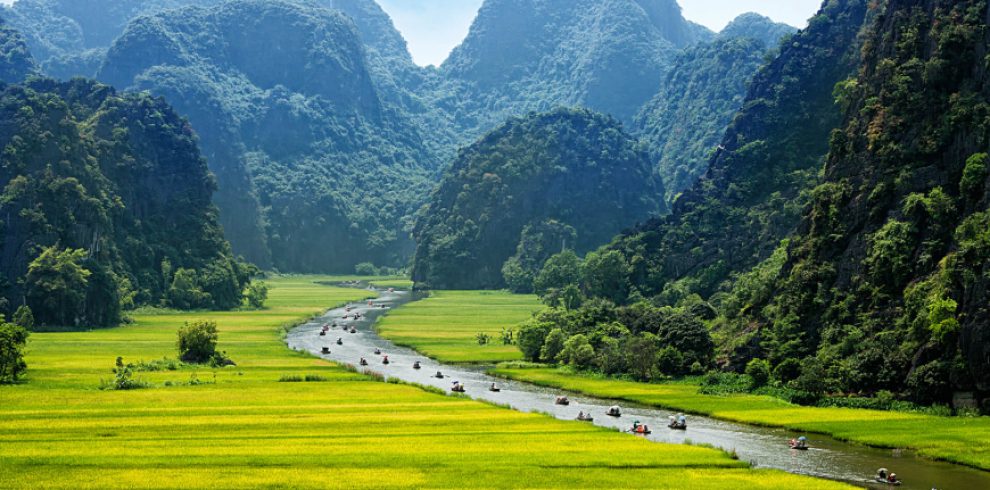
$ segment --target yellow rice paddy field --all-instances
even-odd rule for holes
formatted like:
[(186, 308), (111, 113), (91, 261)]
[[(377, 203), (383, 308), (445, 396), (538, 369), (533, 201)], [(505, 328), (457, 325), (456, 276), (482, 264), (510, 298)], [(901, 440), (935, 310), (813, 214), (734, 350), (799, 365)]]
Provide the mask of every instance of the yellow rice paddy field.
[[(715, 488), (844, 488), (839, 484), (771, 471), (756, 471), (718, 451), (698, 447), (663, 445), (584, 424), (559, 421), (540, 415), (520, 413), (461, 398), (439, 395), (410, 386), (385, 384), (285, 348), (280, 329), (331, 306), (367, 297), (365, 291), (317, 285), (328, 278), (290, 277), (273, 279), (269, 308), (258, 311), (181, 313), (155, 312), (135, 316), (133, 324), (114, 329), (69, 333), (33, 333), (26, 358), (30, 371), (26, 383), (0, 387), (0, 488)], [(238, 365), (221, 369), (184, 368), (174, 371), (137, 373), (153, 387), (131, 391), (99, 391), (99, 380), (111, 377), (110, 369), (117, 355), (130, 362), (175, 357), (175, 332), (185, 321), (202, 318), (218, 321), (221, 346)], [(282, 376), (319, 376), (323, 382), (290, 383), (278, 381)]]

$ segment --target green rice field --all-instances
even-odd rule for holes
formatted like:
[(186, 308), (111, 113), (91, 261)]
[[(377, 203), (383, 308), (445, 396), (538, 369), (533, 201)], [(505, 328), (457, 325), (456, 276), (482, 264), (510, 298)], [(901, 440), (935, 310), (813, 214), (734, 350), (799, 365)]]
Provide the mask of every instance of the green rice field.
[[(443, 362), (484, 363), (518, 360), (522, 358), (520, 351), (513, 345), (503, 345), (500, 335), (503, 328), (515, 328), (542, 307), (535, 295), (518, 295), (500, 291), (435, 291), (427, 298), (406, 305), (392, 312), (377, 325), (379, 335), (399, 345), (410, 347), (428, 356)], [(480, 346), (476, 339), (477, 333), (488, 333), (492, 338), (489, 344)]]
[(945, 417), (899, 412), (857, 409), (805, 407), (794, 405), (773, 397), (741, 394), (719, 396), (698, 394), (698, 385), (685, 383), (651, 384), (589, 377), (563, 370), (547, 368), (506, 369), (499, 368), (492, 371), (495, 375), (599, 397), (631, 401), (647, 405), (711, 416), (725, 420), (825, 434), (844, 440), (882, 447), (915, 449), (921, 455), (990, 470), (990, 447), (986, 443), (990, 438), (990, 417)]
[[(410, 386), (384, 383), (287, 349), (281, 339), (283, 329), (328, 307), (367, 297), (366, 291), (317, 285), (328, 278), (282, 277), (271, 280), (269, 308), (258, 311), (180, 313), (151, 311), (136, 315), (132, 324), (119, 328), (86, 332), (32, 334), (27, 355), (29, 375), (23, 384), (0, 386), (0, 488), (520, 488), (846, 488), (841, 484), (764, 470), (752, 470), (722, 452), (698, 447), (660, 444), (576, 422), (565, 422), (429, 392)], [(133, 391), (99, 391), (100, 380), (107, 377), (117, 355), (130, 362), (175, 357), (175, 330), (186, 321), (200, 318), (218, 321), (221, 346), (238, 365), (217, 370), (185, 367), (174, 371), (137, 373), (152, 387)], [(320, 377), (324, 382), (278, 382), (285, 375)]]

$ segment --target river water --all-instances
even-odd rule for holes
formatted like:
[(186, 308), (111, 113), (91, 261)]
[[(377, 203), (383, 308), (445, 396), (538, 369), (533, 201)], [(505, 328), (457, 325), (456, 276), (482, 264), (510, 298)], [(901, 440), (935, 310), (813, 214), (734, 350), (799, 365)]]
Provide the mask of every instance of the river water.
[[(291, 331), (286, 340), (290, 348), (307, 352), (325, 359), (358, 367), (361, 358), (365, 358), (370, 365), (358, 368), (388, 377), (449, 390), (455, 380), (463, 383), (469, 397), (509, 405), (514, 409), (526, 412), (542, 412), (563, 420), (574, 420), (580, 411), (591, 414), (596, 425), (627, 430), (635, 420), (649, 426), (654, 432), (644, 437), (657, 442), (672, 443), (706, 444), (736, 452), (741, 459), (763, 467), (847, 482), (870, 488), (885, 488), (889, 486), (872, 483), (872, 476), (880, 466), (894, 471), (903, 482), (902, 489), (990, 489), (990, 473), (952, 464), (933, 461), (916, 457), (909, 451), (878, 449), (842, 442), (826, 436), (732, 423), (689, 414), (687, 431), (670, 430), (666, 426), (670, 411), (553, 390), (526, 383), (497, 379), (485, 374), (484, 367), (442, 364), (410, 349), (398, 347), (377, 335), (373, 328), (375, 321), (393, 308), (418, 298), (415, 293), (403, 291), (376, 291), (380, 297), (370, 302), (356, 303), (329, 311), (324, 315)], [(806, 451), (790, 450), (786, 441), (802, 435), (808, 436), (811, 449)], [(622, 417), (609, 417), (604, 412), (612, 405), (622, 406)], [(556, 405), (555, 399), (565, 394), (571, 402), (569, 406)], [(323, 336), (318, 335), (325, 324), (336, 325)], [(498, 394), (487, 389), (496, 382), (502, 390)], [(434, 376), (439, 370), (445, 376), (442, 380)], [(391, 362), (387, 366), (382, 361), (385, 354)], [(414, 369), (413, 364), (418, 361), (422, 369)], [(355, 313), (361, 314), (359, 319), (352, 318)], [(325, 346), (330, 354), (322, 353)], [(335, 343), (340, 337), (342, 345)]]

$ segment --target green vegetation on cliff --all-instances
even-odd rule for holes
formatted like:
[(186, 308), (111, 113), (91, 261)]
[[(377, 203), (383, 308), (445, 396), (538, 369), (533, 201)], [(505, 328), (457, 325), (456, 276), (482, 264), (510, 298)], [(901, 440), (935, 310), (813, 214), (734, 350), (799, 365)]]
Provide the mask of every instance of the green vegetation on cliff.
[(766, 63), (768, 55), (776, 53), (781, 37), (795, 33), (795, 29), (756, 14), (744, 14), (733, 21), (710, 43), (702, 43), (687, 49), (676, 57), (657, 94), (643, 108), (637, 117), (636, 126), (650, 149), (666, 188), (667, 198), (670, 202), (681, 192), (690, 187), (707, 169), (712, 152), (722, 139), (732, 119), (742, 106), (751, 80), (760, 68)]
[[(583, 253), (605, 242), (616, 233), (660, 212), (662, 191), (644, 151), (625, 133), (614, 119), (584, 110), (561, 109), (553, 112), (513, 119), (461, 151), (417, 223), (415, 234), (417, 245), (413, 275), (417, 284), (438, 289), (475, 289), (498, 288), (504, 286), (503, 267), (508, 259), (530, 245), (541, 247), (534, 254), (546, 256), (545, 247), (572, 248)], [(574, 229), (551, 234), (550, 243), (532, 239), (536, 228), (554, 227), (568, 230), (560, 224)], [(536, 269), (543, 263), (532, 262)], [(572, 232), (575, 239), (566, 239)]]
[(118, 94), (110, 87), (80, 79), (67, 83), (36, 79), (24, 85), (6, 85), (0, 92), (0, 140), (4, 163), (0, 171), (2, 230), (0, 237), (0, 276), (2, 280), (2, 310), (9, 314), (26, 302), (39, 325), (76, 326), (107, 326), (119, 323), (122, 309), (139, 304), (172, 304), (179, 295), (193, 295), (193, 302), (177, 306), (200, 308), (231, 308), (241, 305), (241, 292), (255, 270), (234, 259), (222, 234), (211, 198), (215, 184), (198, 149), (191, 128), (164, 101), (144, 95)]

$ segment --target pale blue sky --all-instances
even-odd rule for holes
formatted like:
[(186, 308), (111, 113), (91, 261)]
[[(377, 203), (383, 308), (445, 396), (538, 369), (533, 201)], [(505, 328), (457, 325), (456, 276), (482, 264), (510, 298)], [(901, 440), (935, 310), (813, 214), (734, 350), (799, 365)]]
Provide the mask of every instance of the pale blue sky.
[[(392, 18), (396, 26), (406, 39), (414, 59), (420, 65), (441, 64), (452, 49), (463, 40), (483, 0), (377, 0)], [(678, 0), (682, 7), (685, 17), (718, 32), (737, 15), (747, 12), (758, 12), (780, 22), (787, 23), (796, 27), (805, 27), (807, 19), (815, 13), (821, 4), (821, 0)], [(0, 0), (0, 3), (9, 4), (14, 0)]]
[[(388, 12), (396, 26), (406, 39), (414, 59), (420, 65), (441, 64), (450, 51), (460, 43), (466, 35), (473, 19), (484, 0), (378, 0), (379, 4)], [(735, 17), (746, 12), (758, 12), (779, 22), (783, 22), (798, 27), (804, 27), (808, 18), (816, 13), (821, 4), (821, 0), (678, 0), (682, 7), (685, 17), (718, 32)]]

